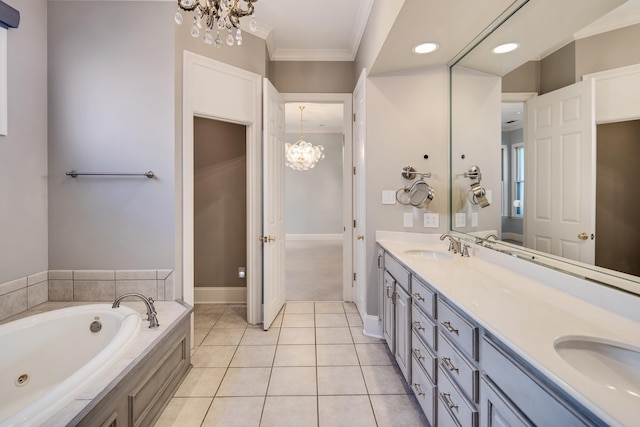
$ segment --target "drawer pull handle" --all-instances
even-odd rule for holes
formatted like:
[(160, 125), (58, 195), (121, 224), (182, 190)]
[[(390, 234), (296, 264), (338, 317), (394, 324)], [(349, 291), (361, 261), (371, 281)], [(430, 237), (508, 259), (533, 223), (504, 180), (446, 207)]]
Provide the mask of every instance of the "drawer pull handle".
[(414, 354), (418, 360), (424, 360), (425, 358), (421, 353), (419, 349), (418, 348), (414, 348), (413, 351)]
[(441, 323), (449, 332), (454, 333), (457, 335), (459, 335), (459, 330), (455, 328), (452, 326), (450, 321), (442, 321)]
[(419, 301), (425, 301), (425, 299), (418, 293), (413, 293), (412, 295)]
[(419, 321), (414, 321), (413, 323), (415, 327), (419, 330), (420, 330), (424, 331), (425, 329), (421, 324)]
[(442, 363), (449, 371), (454, 372), (457, 374), (459, 374), (459, 369), (452, 363), (450, 358), (446, 357), (443, 357), (442, 359)]
[(421, 390), (421, 388), (420, 384), (416, 383), (413, 384), (415, 390), (418, 395), (423, 396), (426, 394)]
[(446, 405), (450, 408), (448, 409), (455, 409), (457, 412), (458, 410), (458, 405), (455, 404), (451, 398), (451, 395), (448, 393), (440, 393), (441, 396)]

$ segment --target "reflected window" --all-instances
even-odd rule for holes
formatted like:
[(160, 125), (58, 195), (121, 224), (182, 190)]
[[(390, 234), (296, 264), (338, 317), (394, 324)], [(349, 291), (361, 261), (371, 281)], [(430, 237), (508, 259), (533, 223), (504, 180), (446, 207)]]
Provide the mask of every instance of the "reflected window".
[(508, 149), (507, 145), (502, 145), (501, 148), (501, 212), (501, 217), (506, 217), (510, 216), (510, 211), (509, 207), (511, 198), (509, 196), (509, 164), (508, 160), (509, 158)]
[(525, 174), (524, 170), (525, 164), (525, 156), (524, 143), (517, 143), (512, 146), (512, 165), (511, 176), (513, 177), (512, 188), (512, 217), (523, 217), (524, 211), (524, 180)]

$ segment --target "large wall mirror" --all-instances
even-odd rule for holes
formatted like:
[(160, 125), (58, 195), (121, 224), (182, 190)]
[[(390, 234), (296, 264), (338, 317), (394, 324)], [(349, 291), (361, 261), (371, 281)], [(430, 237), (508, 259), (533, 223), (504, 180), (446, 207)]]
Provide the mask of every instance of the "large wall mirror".
[(451, 229), (496, 250), (640, 295), (640, 194), (637, 177), (640, 154), (640, 48), (640, 0), (518, 0), (463, 52), (450, 63), (451, 105)]

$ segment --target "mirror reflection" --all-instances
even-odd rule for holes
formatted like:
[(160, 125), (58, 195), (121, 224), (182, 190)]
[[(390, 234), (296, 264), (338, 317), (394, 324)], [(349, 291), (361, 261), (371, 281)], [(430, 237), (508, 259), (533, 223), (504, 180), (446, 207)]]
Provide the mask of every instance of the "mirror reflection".
[[(590, 270), (605, 278), (639, 281), (640, 271), (640, 227), (635, 220), (638, 205), (633, 163), (640, 153), (640, 92), (640, 64), (637, 42), (640, 31), (640, 0), (537, 0), (518, 2), (495, 22), (496, 29), (479, 37), (471, 49), (451, 63), (451, 224), (453, 230), (481, 237), (496, 233), (502, 242), (487, 245), (588, 277)], [(478, 182), (468, 178), (472, 167), (481, 169), (481, 194)], [(478, 194), (486, 199), (479, 204)]]

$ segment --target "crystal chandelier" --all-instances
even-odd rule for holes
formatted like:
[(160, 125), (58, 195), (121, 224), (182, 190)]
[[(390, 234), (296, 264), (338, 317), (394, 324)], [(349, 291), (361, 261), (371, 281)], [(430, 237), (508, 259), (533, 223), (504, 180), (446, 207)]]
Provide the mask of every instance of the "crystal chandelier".
[(303, 171), (313, 168), (317, 162), (325, 157), (324, 152), (324, 147), (320, 145), (313, 146), (311, 143), (305, 141), (303, 135), (303, 114), (304, 106), (300, 106), (300, 139), (294, 144), (285, 143), (285, 165), (293, 169)]
[[(226, 43), (230, 46), (242, 44), (242, 32), (239, 27), (240, 23), (240, 18), (251, 15), (251, 19), (249, 27), (252, 32), (257, 32), (257, 24), (255, 18), (253, 4), (258, 0), (177, 0), (179, 8), (189, 13), (195, 11), (194, 21), (191, 30), (191, 35), (195, 38), (199, 37), (202, 29), (205, 29), (204, 42), (210, 45), (215, 44), (219, 49), (223, 44), (220, 34), (221, 31), (227, 30)], [(180, 25), (183, 21), (182, 15), (179, 10), (174, 17), (176, 23)], [(246, 4), (246, 9), (242, 8), (241, 2)], [(216, 32), (215, 40), (213, 34), (214, 29)]]

